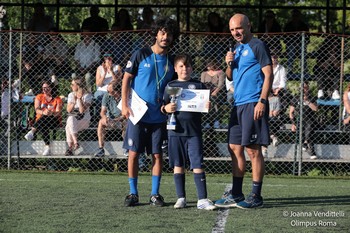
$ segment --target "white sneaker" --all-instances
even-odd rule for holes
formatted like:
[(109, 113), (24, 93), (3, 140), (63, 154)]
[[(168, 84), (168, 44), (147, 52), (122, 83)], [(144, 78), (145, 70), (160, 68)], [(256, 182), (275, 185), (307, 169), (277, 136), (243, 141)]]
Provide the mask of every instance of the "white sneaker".
[(320, 98), (324, 97), (324, 93), (323, 90), (318, 90), (318, 96), (317, 94), (318, 98)]
[(33, 89), (29, 89), (29, 91), (25, 92), (25, 95), (30, 96), (34, 96), (34, 94), (32, 90)]
[(126, 157), (128, 157), (128, 150), (124, 149), (123, 150), (123, 155)]
[(14, 89), (19, 87), (20, 85), (20, 80), (18, 79), (16, 79), (13, 84), (12, 86)]
[(317, 159), (317, 156), (315, 155), (313, 155), (309, 157), (311, 158), (309, 159), (313, 160)]
[(278, 144), (278, 138), (275, 136), (273, 136), (272, 140), (272, 144), (275, 148)]
[(340, 99), (340, 95), (338, 90), (335, 90), (332, 94), (332, 99), (336, 100)]
[(219, 129), (220, 127), (220, 122), (219, 121), (215, 121), (214, 123), (214, 127), (215, 129)]
[(197, 205), (197, 209), (212, 210), (218, 209), (217, 208), (211, 200), (207, 199), (200, 199), (202, 200), (198, 200)]
[(45, 156), (50, 155), (50, 149), (49, 145), (46, 145), (45, 147), (42, 155)]
[(268, 149), (266, 148), (262, 148), (262, 154), (264, 158), (267, 158), (268, 156)]
[(187, 204), (186, 201), (186, 199), (184, 198), (178, 198), (177, 202), (175, 203), (174, 208), (177, 209), (185, 208)]
[(31, 129), (24, 137), (27, 141), (31, 141), (34, 137), (34, 135)]

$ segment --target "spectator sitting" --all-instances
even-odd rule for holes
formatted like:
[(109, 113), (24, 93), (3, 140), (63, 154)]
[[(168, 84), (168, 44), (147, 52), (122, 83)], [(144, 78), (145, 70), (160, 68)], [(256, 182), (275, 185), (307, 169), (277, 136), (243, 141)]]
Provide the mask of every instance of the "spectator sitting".
[(42, 85), (42, 93), (37, 95), (34, 102), (35, 113), (36, 115), (35, 122), (31, 130), (25, 135), (25, 139), (29, 141), (33, 139), (36, 132), (41, 132), (45, 145), (42, 155), (46, 156), (50, 154), (50, 135), (49, 130), (54, 129), (60, 126), (61, 122), (61, 117), (63, 105), (61, 98), (57, 95), (57, 91), (55, 87), (53, 87), (51, 82), (44, 81)]
[[(288, 70), (291, 71), (293, 67), (294, 59), (301, 55), (302, 49), (302, 39), (301, 35), (296, 34), (292, 34), (288, 36), (283, 37), (285, 38), (286, 49), (288, 58), (287, 62)], [(301, 32), (303, 31), (308, 32), (309, 30), (309, 26), (302, 20), (302, 16), (301, 12), (297, 9), (293, 9), (291, 12), (291, 17), (290, 21), (286, 24), (284, 28), (284, 32)], [(305, 44), (304, 51), (306, 55), (306, 45), (307, 45), (309, 41), (309, 37), (305, 37)], [(304, 63), (305, 67), (307, 67), (306, 60), (306, 58)]]
[(272, 86), (272, 94), (275, 96), (279, 96), (279, 97), (283, 96), (284, 92), (286, 88), (287, 76), (287, 71), (285, 67), (280, 64), (278, 59), (278, 55), (272, 52), (271, 55), (271, 56), (273, 67), (274, 78)]
[(100, 114), (102, 118), (99, 120), (98, 129), (97, 131), (98, 135), (99, 148), (95, 156), (98, 157), (102, 157), (105, 155), (104, 146), (104, 139), (107, 127), (109, 129), (114, 128), (122, 130), (125, 122), (124, 118), (121, 114), (121, 110), (117, 106), (121, 98), (121, 81), (114, 80), (109, 83), (107, 89), (108, 93), (104, 94), (102, 101), (102, 106)]
[(224, 45), (223, 36), (219, 33), (223, 33), (224, 29), (224, 25), (221, 17), (218, 13), (214, 12), (210, 12), (207, 17), (207, 21), (206, 32), (209, 32), (203, 46), (203, 53), (205, 57), (211, 57), (215, 63), (221, 61), (224, 56), (225, 49)]
[(100, 100), (102, 100), (103, 95), (108, 92), (107, 91), (107, 87), (109, 83), (113, 80), (115, 80), (121, 83), (122, 79), (122, 72), (121, 68), (118, 64), (114, 64), (113, 61), (113, 56), (112, 54), (107, 52), (103, 55), (104, 61), (97, 69), (96, 74), (96, 86), (97, 90), (94, 94), (94, 98)]
[(36, 95), (41, 93), (41, 84), (44, 80), (44, 76), (47, 72), (47, 68), (43, 63), (44, 59), (43, 58), (44, 48), (42, 44), (38, 42), (38, 38), (34, 34), (30, 33), (26, 34), (27, 38), (22, 48), (23, 66), (24, 64), (23, 71), (23, 79), (29, 88), (25, 95)]
[(87, 87), (88, 91), (91, 92), (92, 86), (91, 74), (95, 72), (97, 65), (100, 60), (100, 46), (92, 39), (92, 35), (87, 33), (91, 31), (88, 29), (83, 29), (82, 39), (77, 45), (75, 49), (74, 60), (76, 61), (77, 65), (78, 72), (78, 76), (85, 76), (85, 80)]
[[(278, 138), (276, 134), (279, 129), (281, 125), (280, 114), (283, 110), (282, 100), (284, 97), (285, 90), (286, 88), (287, 72), (284, 66), (280, 65), (278, 59), (278, 55), (271, 51), (271, 57), (273, 69), (274, 77), (271, 92), (269, 96), (269, 111), (270, 133), (270, 137), (272, 141), (273, 146), (278, 146)], [(262, 153), (264, 157), (267, 157), (267, 147), (263, 146), (262, 149)], [(283, 100), (283, 103), (287, 101)]]
[(291, 102), (290, 107), (289, 115), (292, 125), (291, 129), (293, 133), (297, 131), (298, 122), (301, 117), (297, 115), (300, 111), (300, 107), (303, 107), (303, 118), (302, 116), (303, 121), (302, 123), (303, 129), (301, 129), (303, 133), (303, 150), (308, 152), (310, 155), (310, 159), (317, 159), (317, 157), (314, 149), (313, 140), (313, 134), (315, 129), (317, 117), (316, 118), (316, 113), (318, 109), (316, 97), (310, 96), (309, 84), (306, 80), (303, 85), (303, 101), (301, 104), (297, 95)]
[(68, 74), (70, 70), (69, 66), (69, 62), (67, 61), (68, 51), (68, 46), (66, 42), (62, 37), (61, 34), (57, 34), (58, 30), (55, 28), (51, 28), (50, 31), (49, 38), (49, 42), (46, 44), (45, 49), (43, 54), (44, 58), (44, 62), (48, 68), (49, 66), (50, 68), (49, 75), (54, 75), (60, 77), (67, 77)]
[(138, 19), (137, 24), (137, 30), (142, 30), (151, 29), (152, 24), (154, 23), (154, 18), (153, 20), (154, 13), (151, 7), (144, 7), (142, 13), (142, 18)]
[(344, 90), (343, 99), (344, 104), (343, 115), (343, 123), (346, 129), (350, 128), (349, 127), (350, 119), (350, 84), (349, 82), (345, 91)]
[(10, 98), (15, 101), (19, 101), (21, 97), (18, 89), (20, 85), (20, 81), (19, 79), (15, 80), (13, 84), (12, 85), (11, 94), (8, 92), (10, 91), (8, 79), (4, 77), (0, 80), (2, 80), (1, 89), (1, 119), (3, 120), (7, 120), (9, 116), (10, 109), (10, 105), (11, 103)]
[(66, 124), (66, 137), (68, 148), (65, 154), (67, 156), (74, 155), (74, 151), (76, 151), (80, 146), (78, 142), (78, 133), (83, 130), (88, 128), (90, 123), (91, 118), (89, 109), (91, 105), (92, 99), (92, 95), (88, 91), (85, 86), (84, 79), (80, 78), (74, 78), (71, 83), (72, 92), (68, 94), (67, 107), (68, 116)]
[(33, 15), (28, 22), (27, 26), (27, 30), (29, 31), (44, 32), (48, 32), (50, 28), (53, 28), (54, 26), (54, 22), (52, 17), (45, 14), (45, 11), (44, 6), (41, 2), (34, 4), (34, 11)]
[[(106, 40), (102, 46), (102, 51), (110, 51), (114, 58), (116, 63), (124, 67), (126, 64), (131, 54), (132, 50), (125, 49), (126, 44), (130, 43), (131, 34), (125, 31), (134, 30), (132, 25), (131, 20), (129, 13), (126, 9), (120, 9), (118, 13), (116, 18), (116, 22), (111, 27), (112, 34), (110, 38)], [(138, 49), (133, 43), (132, 48), (134, 49)]]
[(125, 9), (120, 9), (117, 14), (117, 16), (115, 22), (112, 27), (114, 27), (114, 30), (119, 31), (133, 30), (133, 26), (132, 23), (131, 18), (128, 11)]
[[(207, 63), (207, 71), (202, 72), (201, 75), (201, 82), (205, 84), (210, 91), (210, 98), (212, 106), (212, 108), (216, 111), (214, 112), (210, 112), (208, 117), (209, 119), (209, 127), (220, 128), (220, 119), (221, 115), (219, 109), (220, 105), (224, 103), (222, 101), (224, 97), (223, 93), (225, 82), (225, 76), (226, 78), (224, 71), (220, 70), (218, 66), (215, 61), (209, 60)], [(208, 124), (204, 127), (208, 128)]]
[[(115, 80), (121, 83), (122, 81), (122, 74), (121, 67), (118, 65), (113, 63), (112, 53), (106, 53), (102, 56), (104, 56), (104, 62), (97, 68), (96, 75), (96, 86), (97, 90), (94, 94), (94, 98), (95, 106), (94, 115), (98, 115), (100, 114), (101, 106), (102, 99), (105, 93), (107, 93), (107, 87), (109, 83), (113, 80)], [(99, 120), (99, 116), (95, 117), (97, 118), (93, 117), (93, 121), (95, 124)]]
[(341, 71), (341, 50), (340, 52), (341, 44), (339, 38), (335, 37), (327, 36), (315, 54), (316, 60), (316, 64), (313, 69), (317, 81), (318, 87), (318, 98), (323, 99), (323, 98), (330, 99), (340, 99), (339, 88), (339, 83)]
[(263, 33), (262, 38), (261, 38), (270, 48), (274, 48), (275, 51), (279, 53), (279, 51), (280, 53), (282, 48), (279, 36), (275, 35), (268, 35), (266, 34), (273, 33), (277, 33), (282, 32), (281, 26), (280, 25), (276, 19), (275, 14), (272, 10), (267, 10), (265, 13), (264, 19), (261, 23), (258, 28), (258, 33)]
[(274, 78), (271, 91), (271, 95), (272, 95), (277, 98), (275, 99), (277, 100), (270, 99), (274, 102), (276, 101), (280, 102), (281, 106), (281, 111), (283, 112), (288, 106), (287, 101), (288, 103), (286, 86), (287, 82), (287, 70), (284, 66), (279, 63), (278, 56), (276, 53), (272, 52), (271, 55), (272, 62), (273, 68)]
[(105, 19), (99, 16), (100, 11), (98, 6), (93, 5), (93, 6), (90, 7), (90, 17), (87, 18), (83, 20), (82, 27), (82, 29), (89, 29), (90, 32), (106, 32), (109, 30), (108, 21)]

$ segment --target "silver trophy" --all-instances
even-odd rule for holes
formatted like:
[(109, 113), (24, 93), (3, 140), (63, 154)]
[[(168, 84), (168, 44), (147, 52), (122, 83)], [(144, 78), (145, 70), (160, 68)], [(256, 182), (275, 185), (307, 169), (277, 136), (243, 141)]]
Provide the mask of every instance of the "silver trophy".
[[(177, 99), (177, 97), (181, 94), (182, 90), (182, 88), (180, 87), (171, 87), (167, 86), (166, 88), (166, 92), (171, 96), (171, 100), (170, 103), (176, 103)], [(169, 130), (175, 130), (176, 128), (176, 122), (175, 115), (176, 114), (172, 113), (169, 118), (167, 126), (168, 131)]]

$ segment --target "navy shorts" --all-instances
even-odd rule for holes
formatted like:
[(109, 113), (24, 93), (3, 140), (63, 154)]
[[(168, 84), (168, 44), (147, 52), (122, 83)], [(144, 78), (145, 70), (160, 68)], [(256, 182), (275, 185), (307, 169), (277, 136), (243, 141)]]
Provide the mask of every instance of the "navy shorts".
[(129, 120), (128, 121), (126, 131), (126, 133), (123, 144), (123, 148), (129, 150), (134, 151), (140, 153), (144, 153), (146, 148), (147, 154), (160, 154), (163, 152), (161, 147), (164, 139), (166, 139), (166, 122), (162, 123), (146, 123), (140, 122), (135, 125)]
[(258, 145), (269, 145), (270, 143), (269, 128), (268, 124), (269, 116), (269, 109), (267, 104), (266, 109), (264, 116), (260, 119), (254, 121), (254, 108), (257, 103), (249, 103), (242, 105), (238, 106), (234, 106), (231, 112), (228, 133), (228, 143), (231, 144), (241, 145), (244, 146), (257, 144)]
[(203, 166), (203, 144), (201, 136), (169, 136), (168, 138), (168, 152), (170, 167), (175, 167), (173, 166), (181, 167), (185, 167), (187, 161), (190, 161), (190, 170), (197, 169), (201, 169)]

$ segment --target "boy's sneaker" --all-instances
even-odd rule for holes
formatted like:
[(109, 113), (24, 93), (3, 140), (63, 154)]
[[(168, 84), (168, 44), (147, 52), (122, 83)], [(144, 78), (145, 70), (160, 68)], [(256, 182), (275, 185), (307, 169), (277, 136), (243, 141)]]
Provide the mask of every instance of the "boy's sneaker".
[(124, 203), (125, 206), (128, 207), (135, 206), (139, 204), (139, 199), (138, 195), (134, 194), (128, 194), (130, 195), (126, 196)]
[(104, 148), (99, 148), (98, 151), (93, 155), (96, 157), (104, 157), (105, 155), (105, 153)]
[(200, 199), (202, 200), (198, 200), (197, 204), (197, 208), (199, 209), (208, 210), (213, 210), (217, 209), (217, 208), (211, 200), (207, 199)]
[(31, 141), (34, 137), (34, 135), (32, 131), (29, 131), (24, 137), (27, 141)]
[(238, 203), (245, 200), (245, 199), (244, 195), (239, 196), (235, 197), (230, 194), (228, 196), (218, 200), (215, 202), (215, 206), (225, 208), (236, 207), (237, 203)]
[(51, 155), (50, 154), (50, 149), (49, 145), (45, 145), (45, 147), (42, 155), (45, 156)]
[(253, 193), (250, 193), (246, 200), (242, 201), (238, 203), (237, 203), (236, 207), (243, 209), (258, 208), (262, 207), (263, 205), (263, 200), (262, 196), (259, 196)]
[(177, 209), (185, 208), (187, 204), (186, 201), (186, 199), (184, 198), (178, 198), (177, 202), (175, 203), (174, 208)]
[(150, 205), (154, 205), (155, 206), (161, 207), (165, 205), (164, 200), (164, 198), (159, 194), (157, 195), (152, 195), (150, 198), (150, 202), (149, 200)]

